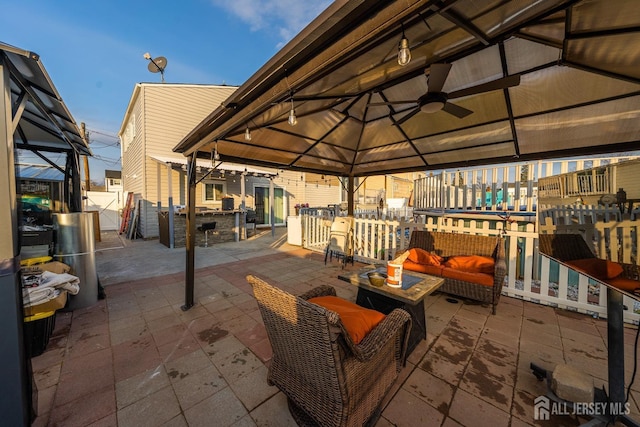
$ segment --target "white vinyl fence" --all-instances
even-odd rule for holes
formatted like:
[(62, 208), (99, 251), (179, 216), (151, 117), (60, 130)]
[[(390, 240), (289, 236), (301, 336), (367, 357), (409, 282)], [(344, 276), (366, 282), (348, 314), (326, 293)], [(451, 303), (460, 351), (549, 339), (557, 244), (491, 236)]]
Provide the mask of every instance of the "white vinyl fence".
[[(510, 221), (503, 218), (481, 219), (468, 219), (463, 214), (456, 217), (428, 217), (422, 220), (399, 218), (384, 220), (369, 218), (355, 218), (354, 235), (355, 259), (364, 263), (384, 262), (394, 257), (397, 251), (407, 249), (412, 229), (488, 235), (504, 234), (506, 241), (506, 254), (508, 271), (502, 295), (606, 318), (606, 286), (558, 263), (539, 253), (538, 248), (538, 233), (535, 223)], [(638, 263), (637, 245), (638, 221), (600, 222), (595, 225), (594, 237), (602, 248), (596, 250), (606, 250), (610, 259)], [(323, 252), (327, 245), (332, 218), (303, 215), (303, 247)], [(624, 303), (628, 308), (624, 315), (625, 322), (637, 324), (640, 319), (640, 303), (625, 296)]]
[(84, 211), (98, 211), (99, 213), (100, 230), (104, 231), (119, 230), (121, 218), (121, 214), (123, 205), (123, 198), (121, 192), (109, 192), (89, 191), (84, 194), (85, 198), (84, 203)]

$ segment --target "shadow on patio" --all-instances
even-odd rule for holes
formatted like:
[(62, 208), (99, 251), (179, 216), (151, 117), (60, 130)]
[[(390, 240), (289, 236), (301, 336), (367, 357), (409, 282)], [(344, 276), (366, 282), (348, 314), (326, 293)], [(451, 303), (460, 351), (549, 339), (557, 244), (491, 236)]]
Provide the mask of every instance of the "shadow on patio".
[[(38, 415), (34, 426), (228, 426), (293, 426), (284, 395), (265, 382), (271, 351), (257, 306), (245, 276), (251, 273), (296, 295), (320, 284), (334, 285), (339, 296), (355, 301), (356, 287), (338, 279), (340, 263), (324, 264), (324, 255), (286, 244), (286, 230), (278, 229), (274, 237), (268, 231), (249, 241), (196, 249), (196, 306), (185, 312), (180, 309), (184, 301), (184, 250), (165, 248), (156, 241), (126, 241), (104, 238), (99, 248), (111, 248), (97, 253), (98, 269), (108, 297), (89, 308), (57, 314), (56, 328), (45, 353), (32, 359), (34, 375), (38, 390)], [(489, 307), (464, 301), (448, 302), (445, 294), (434, 294), (425, 300), (428, 336), (411, 355), (377, 426), (479, 426), (576, 425), (585, 420), (569, 416), (552, 416), (550, 421), (533, 421), (533, 400), (547, 391), (544, 382), (537, 382), (528, 365), (532, 361), (548, 369), (565, 361), (593, 376), (597, 387), (607, 382), (606, 321), (503, 296), (494, 317)], [(634, 328), (625, 328), (626, 385), (630, 380), (633, 363)], [(640, 382), (634, 383), (631, 393), (631, 411), (639, 420)], [(346, 269), (355, 270), (363, 266), (358, 263)]]

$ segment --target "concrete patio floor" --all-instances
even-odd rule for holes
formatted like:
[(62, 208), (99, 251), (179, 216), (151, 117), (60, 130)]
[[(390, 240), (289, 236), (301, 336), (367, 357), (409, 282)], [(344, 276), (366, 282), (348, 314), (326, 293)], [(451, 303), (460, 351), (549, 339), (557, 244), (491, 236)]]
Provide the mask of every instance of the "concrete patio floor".
[[(56, 327), (45, 353), (31, 360), (38, 393), (38, 415), (33, 426), (294, 426), (283, 394), (265, 382), (271, 351), (257, 306), (245, 276), (252, 273), (296, 295), (322, 283), (333, 285), (340, 296), (355, 301), (356, 287), (337, 279), (341, 267), (336, 261), (325, 266), (323, 255), (286, 244), (286, 229), (277, 229), (274, 237), (266, 230), (246, 241), (196, 249), (195, 307), (183, 312), (185, 249), (167, 249), (155, 240), (121, 240), (115, 232), (103, 233), (96, 255), (99, 276), (108, 296), (93, 306), (69, 312), (57, 311)], [(503, 297), (494, 316), (488, 307), (458, 299), (456, 303), (447, 302), (447, 294), (434, 294), (425, 300), (428, 336), (410, 356), (376, 426), (571, 426), (587, 420), (569, 416), (552, 416), (550, 421), (533, 421), (533, 400), (546, 392), (546, 383), (536, 381), (529, 368), (530, 361), (549, 369), (558, 363), (569, 363), (594, 377), (596, 387), (607, 383), (606, 320)], [(626, 384), (630, 381), (633, 365), (634, 327), (625, 328)], [(640, 379), (633, 384), (630, 401), (633, 418), (640, 421)], [(357, 263), (348, 270), (363, 267)]]

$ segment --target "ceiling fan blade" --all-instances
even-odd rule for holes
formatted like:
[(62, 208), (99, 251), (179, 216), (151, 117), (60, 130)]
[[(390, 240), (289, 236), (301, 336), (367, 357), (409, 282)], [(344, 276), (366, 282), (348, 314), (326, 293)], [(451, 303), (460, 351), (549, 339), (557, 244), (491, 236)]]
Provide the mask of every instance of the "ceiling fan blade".
[(402, 100), (400, 101), (379, 102), (375, 102), (367, 104), (369, 106), (375, 106), (392, 105), (413, 104), (417, 103), (417, 101), (415, 100)]
[(441, 92), (450, 71), (452, 64), (432, 64), (430, 67), (430, 72), (428, 78), (428, 92)]
[(418, 107), (417, 106), (414, 110), (404, 116), (400, 119), (394, 122), (395, 125), (400, 125), (402, 124), (414, 116), (419, 112), (420, 112), (420, 108)]
[(477, 94), (506, 88), (516, 86), (520, 84), (520, 75), (514, 75), (498, 79), (492, 81), (456, 91), (448, 93), (448, 99), (454, 99)]
[(443, 106), (442, 110), (459, 118), (463, 118), (473, 113), (474, 112), (465, 108), (449, 102), (448, 102)]

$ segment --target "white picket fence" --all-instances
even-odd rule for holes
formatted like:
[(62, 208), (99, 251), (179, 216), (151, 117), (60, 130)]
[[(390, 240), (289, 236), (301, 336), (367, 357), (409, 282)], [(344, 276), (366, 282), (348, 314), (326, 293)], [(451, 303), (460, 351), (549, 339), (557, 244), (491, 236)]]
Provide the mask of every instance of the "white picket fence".
[[(423, 178), (414, 181), (414, 208), (419, 211), (437, 209), (520, 211), (534, 212), (539, 199), (547, 197), (574, 197), (578, 196), (615, 194), (618, 184), (610, 166), (624, 161), (636, 159), (637, 155), (605, 158), (578, 158), (497, 165), (449, 170), (436, 171)], [(588, 168), (590, 173), (584, 172)]]
[[(393, 258), (397, 251), (407, 249), (412, 229), (486, 235), (496, 235), (503, 233), (506, 240), (507, 275), (503, 289), (503, 295), (606, 318), (606, 286), (558, 263), (539, 253), (538, 248), (538, 233), (535, 223), (508, 221), (500, 218), (486, 219), (466, 218), (464, 214), (457, 216), (378, 220), (374, 218), (355, 218), (354, 235), (355, 250), (354, 259), (367, 263), (383, 262)], [(609, 253), (612, 260), (631, 261), (638, 262), (637, 249), (638, 221), (599, 223), (594, 234), (610, 237), (602, 240), (610, 246), (604, 249)], [(331, 220), (324, 217), (303, 215), (303, 247), (324, 253), (329, 237)], [(626, 296), (623, 303), (629, 308), (624, 314), (625, 323), (638, 323), (640, 319), (640, 303)], [(615, 235), (622, 238), (610, 238)]]
[(607, 222), (620, 221), (624, 219), (635, 219), (640, 218), (640, 207), (635, 207), (631, 213), (622, 214), (617, 206), (613, 205), (555, 205), (551, 206), (541, 205), (538, 208), (538, 215), (542, 224), (546, 218), (550, 218), (553, 224), (557, 224), (560, 221), (564, 221), (563, 224), (568, 224), (572, 222), (583, 224), (589, 221), (593, 224), (602, 221)]

